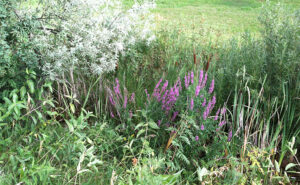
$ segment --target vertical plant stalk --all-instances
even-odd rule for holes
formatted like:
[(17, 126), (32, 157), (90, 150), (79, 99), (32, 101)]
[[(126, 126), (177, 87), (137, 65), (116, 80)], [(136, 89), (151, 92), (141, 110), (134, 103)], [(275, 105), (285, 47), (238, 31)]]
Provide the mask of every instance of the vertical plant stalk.
[(95, 82), (91, 85), (89, 89), (86, 97), (82, 107), (82, 111), (84, 109), (86, 105), (90, 95), (90, 93), (94, 86), (98, 83), (101, 78), (101, 75), (100, 75)]

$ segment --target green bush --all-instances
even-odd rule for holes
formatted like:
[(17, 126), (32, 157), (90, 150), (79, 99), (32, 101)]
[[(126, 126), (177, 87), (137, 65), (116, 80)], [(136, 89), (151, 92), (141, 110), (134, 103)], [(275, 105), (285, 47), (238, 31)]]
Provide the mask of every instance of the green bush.
[(29, 17), (24, 17), (20, 18), (16, 9), (17, 1), (13, 0), (5, 0), (0, 2), (0, 98), (5, 95), (8, 95), (8, 91), (16, 88), (20, 88), (20, 85), (23, 84), (25, 75), (26, 75), (25, 71), (27, 68), (38, 72), (39, 60), (38, 53), (38, 49), (33, 45), (32, 40), (32, 35), (39, 31), (37, 28), (38, 26), (37, 22)]

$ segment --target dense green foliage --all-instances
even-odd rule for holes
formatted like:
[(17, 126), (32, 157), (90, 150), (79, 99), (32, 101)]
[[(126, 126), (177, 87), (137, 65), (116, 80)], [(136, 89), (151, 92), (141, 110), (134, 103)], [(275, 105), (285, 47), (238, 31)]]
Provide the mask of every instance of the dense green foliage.
[(39, 59), (37, 49), (32, 43), (32, 36), (38, 31), (36, 22), (29, 17), (24, 17), (21, 19), (16, 11), (16, 0), (10, 1), (1, 1), (0, 4), (0, 64), (0, 97), (2, 97), (2, 94), (8, 95), (8, 90), (11, 90), (15, 88), (20, 88), (24, 80), (25, 72), (26, 68), (37, 70)]
[[(0, 1), (0, 76), (0, 184), (201, 184), (283, 184), (296, 183), (300, 168), (298, 148), (300, 131), (300, 47), (300, 14), (282, 5), (264, 4), (259, 18), (261, 30), (259, 35), (246, 32), (240, 36), (234, 36), (228, 40), (219, 40), (204, 26), (198, 25), (202, 31), (184, 32), (180, 26), (168, 25), (156, 28), (156, 39), (151, 42), (139, 38), (123, 52), (107, 51), (99, 46), (99, 53), (116, 56), (118, 63), (114, 72), (88, 75), (76, 66), (69, 71), (64, 71), (63, 80), (54, 81), (48, 76), (42, 76), (43, 63), (41, 59), (47, 60), (48, 54), (65, 45), (71, 50), (73, 39), (70, 30), (50, 34), (51, 48), (44, 47), (48, 42), (39, 45), (36, 39), (32, 41), (32, 35), (46, 36), (41, 30), (41, 21), (28, 13), (20, 19), (17, 1)], [(76, 58), (82, 62), (93, 63), (95, 58), (77, 54), (82, 50), (76, 50), (75, 54), (66, 56), (64, 65)], [(89, 37), (74, 26), (74, 32), (83, 38)], [(63, 55), (47, 61), (57, 65)], [(50, 25), (62, 26), (53, 21)], [(256, 6), (257, 2), (252, 1), (251, 6)], [(84, 25), (84, 30), (89, 30), (89, 26)], [(112, 37), (108, 43), (114, 43)], [(96, 41), (93, 46), (88, 48), (97, 47)], [(52, 8), (47, 15), (51, 16)], [(90, 51), (83, 51), (92, 55)], [(117, 40), (123, 38), (113, 37)]]

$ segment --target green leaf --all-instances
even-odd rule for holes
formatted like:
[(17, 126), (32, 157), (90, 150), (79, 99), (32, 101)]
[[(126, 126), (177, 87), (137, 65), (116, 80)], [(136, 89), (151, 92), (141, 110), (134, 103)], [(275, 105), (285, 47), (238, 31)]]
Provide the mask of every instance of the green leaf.
[(280, 172), (280, 170), (278, 162), (275, 160), (275, 168), (278, 173)]
[(73, 126), (69, 121), (65, 120), (69, 128), (70, 132), (74, 132), (74, 127)]
[(137, 138), (146, 131), (143, 129), (141, 130), (137, 133)]
[(25, 97), (26, 91), (26, 89), (23, 85), (20, 90), (20, 95), (22, 99)]
[(141, 110), (142, 115), (145, 119), (147, 116), (146, 111), (145, 110)]
[(13, 93), (13, 101), (15, 104), (18, 100), (18, 95), (15, 93)]
[(204, 175), (205, 177), (208, 173), (208, 170), (206, 168), (202, 168), (201, 170), (200, 166), (197, 170), (198, 178), (199, 181), (202, 182)]
[(34, 94), (34, 85), (33, 81), (29, 80), (27, 80), (27, 84), (30, 90), (31, 95), (33, 92)]
[(148, 123), (151, 128), (154, 129), (159, 129), (159, 128), (155, 122), (153, 121), (151, 121)]
[(72, 113), (74, 114), (75, 112), (75, 108), (74, 104), (70, 103), (70, 108)]
[(144, 122), (140, 122), (135, 128), (136, 131), (139, 127), (141, 127), (145, 125), (145, 123)]
[(8, 125), (7, 123), (0, 123), (0, 127)]
[(286, 171), (291, 168), (295, 166), (297, 166), (297, 164), (291, 163), (289, 163), (285, 168)]

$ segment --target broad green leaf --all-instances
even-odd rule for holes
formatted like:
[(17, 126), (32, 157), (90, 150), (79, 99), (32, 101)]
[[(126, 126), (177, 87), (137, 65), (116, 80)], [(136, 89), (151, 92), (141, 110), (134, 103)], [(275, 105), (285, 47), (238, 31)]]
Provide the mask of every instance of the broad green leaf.
[(146, 131), (143, 129), (141, 130), (137, 133), (137, 138)]
[(18, 100), (18, 95), (15, 93), (13, 93), (13, 101), (15, 104)]
[(280, 170), (278, 162), (275, 160), (275, 168), (278, 173), (280, 172)]
[(75, 108), (74, 104), (70, 103), (70, 108), (72, 113), (74, 114), (75, 112)]
[(297, 164), (291, 163), (289, 163), (285, 168), (286, 171), (291, 168), (295, 166), (297, 166)]
[(0, 123), (0, 127), (8, 125), (7, 123)]
[(33, 81), (29, 80), (27, 80), (27, 84), (29, 88), (31, 94), (34, 93), (34, 85)]
[(136, 131), (139, 127), (141, 127), (145, 125), (145, 123), (144, 122), (140, 122), (135, 128)]
[(22, 99), (25, 97), (26, 91), (26, 89), (23, 85), (20, 90), (20, 95)]
[(74, 127), (73, 126), (70, 122), (66, 120), (66, 122), (69, 128), (70, 132), (74, 132)]
[(155, 122), (153, 121), (151, 121), (148, 123), (151, 128), (155, 129), (159, 129), (159, 128)]

